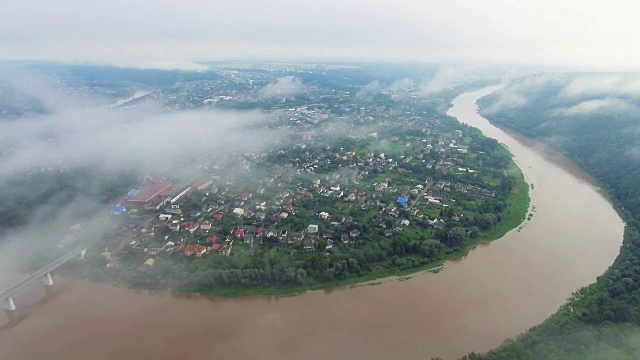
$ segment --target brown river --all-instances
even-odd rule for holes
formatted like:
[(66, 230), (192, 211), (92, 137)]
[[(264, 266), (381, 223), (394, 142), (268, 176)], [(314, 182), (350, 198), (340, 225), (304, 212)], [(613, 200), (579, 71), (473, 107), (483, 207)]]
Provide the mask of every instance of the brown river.
[(476, 113), (475, 100), (496, 88), (486, 88), (457, 97), (448, 113), (508, 146), (529, 182), (535, 185), (531, 193), (535, 216), (518, 231), (514, 230), (499, 240), (478, 247), (462, 260), (448, 263), (438, 274), (422, 273), (403, 281), (389, 279), (379, 285), (310, 292), (293, 297), (273, 298), (215, 299), (197, 296), (129, 290), (59, 278), (50, 294), (45, 295), (39, 283), (15, 297), (22, 318), (13, 326), (0, 329), (0, 359), (368, 359), (427, 359), (436, 356), (453, 359), (472, 351), (483, 352), (541, 322), (555, 312), (575, 290), (594, 281), (611, 264), (618, 253), (623, 233), (623, 222), (589, 179), (560, 157), (531, 142), (524, 143), (490, 124)]

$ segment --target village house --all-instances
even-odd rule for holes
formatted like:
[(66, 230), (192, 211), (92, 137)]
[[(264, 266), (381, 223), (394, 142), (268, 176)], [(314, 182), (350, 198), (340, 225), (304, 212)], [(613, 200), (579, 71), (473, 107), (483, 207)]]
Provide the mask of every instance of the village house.
[(236, 208), (233, 210), (233, 214), (239, 217), (240, 217), (244, 216), (245, 212), (245, 210), (241, 208)]
[(176, 232), (180, 230), (180, 221), (178, 220), (173, 220), (169, 225), (169, 230), (174, 231)]
[(329, 239), (329, 241), (328, 239), (325, 246), (325, 250), (328, 250), (333, 248), (333, 240)]
[(304, 239), (302, 242), (303, 248), (304, 250), (309, 251), (315, 250), (318, 242), (313, 239)]
[(309, 234), (317, 234), (319, 230), (319, 229), (318, 225), (311, 224), (307, 226), (306, 232)]
[(279, 232), (278, 231), (277, 237), (279, 240), (279, 241), (283, 242), (287, 240), (288, 236), (288, 232), (287, 230), (283, 230)]
[(375, 190), (381, 192), (385, 191), (388, 187), (388, 182), (386, 181), (380, 183), (375, 185)]
[(185, 222), (183, 225), (183, 229), (189, 231), (190, 233), (194, 233), (199, 227), (199, 224), (195, 222)]
[(199, 245), (187, 245), (184, 250), (185, 255), (188, 256), (193, 256), (200, 257), (207, 253), (207, 247), (206, 247)]
[(201, 230), (205, 230), (207, 231), (211, 229), (212, 225), (210, 221), (204, 220), (206, 221), (201, 222), (200, 224), (200, 228)]
[(340, 239), (341, 239), (342, 242), (346, 244), (351, 242), (352, 241), (349, 236), (348, 234), (342, 234)]
[(303, 232), (291, 232), (289, 238), (289, 243), (300, 243), (305, 237), (305, 233)]
[(322, 236), (323, 238), (332, 239), (335, 235), (335, 231), (328, 229), (326, 230), (324, 230)]

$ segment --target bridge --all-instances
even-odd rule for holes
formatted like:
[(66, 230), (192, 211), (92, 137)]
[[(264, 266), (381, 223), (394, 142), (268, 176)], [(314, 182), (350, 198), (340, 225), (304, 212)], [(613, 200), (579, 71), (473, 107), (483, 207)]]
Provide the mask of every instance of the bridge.
[(41, 278), (45, 286), (53, 286), (53, 280), (51, 276), (51, 272), (73, 259), (85, 253), (88, 244), (84, 244), (74, 248), (38, 270), (34, 272), (0, 293), (0, 299), (4, 299), (4, 309), (9, 312), (16, 310), (16, 307), (12, 297), (16, 293), (35, 281)]

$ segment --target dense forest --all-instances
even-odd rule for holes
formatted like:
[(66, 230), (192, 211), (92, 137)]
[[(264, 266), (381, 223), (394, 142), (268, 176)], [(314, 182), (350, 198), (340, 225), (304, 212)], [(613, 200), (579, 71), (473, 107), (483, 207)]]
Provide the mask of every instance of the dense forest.
[(470, 354), (463, 359), (634, 359), (640, 358), (640, 233), (640, 163), (638, 159), (640, 147), (640, 111), (640, 93), (637, 89), (638, 77), (606, 74), (573, 74), (560, 76), (534, 76), (520, 79), (479, 101), (482, 115), (494, 122), (549, 145), (562, 153), (595, 177), (608, 192), (627, 225), (621, 253), (609, 270), (593, 284), (576, 292), (569, 302), (547, 321), (486, 354)]

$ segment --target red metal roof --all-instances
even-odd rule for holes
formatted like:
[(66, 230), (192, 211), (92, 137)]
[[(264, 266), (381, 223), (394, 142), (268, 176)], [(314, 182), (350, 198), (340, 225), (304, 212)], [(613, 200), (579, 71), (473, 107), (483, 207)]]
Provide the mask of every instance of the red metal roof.
[(169, 195), (173, 185), (173, 184), (162, 180), (158, 180), (153, 182), (145, 187), (130, 198), (127, 202), (131, 202), (146, 203), (151, 201), (162, 193), (167, 194), (168, 191)]
[(194, 228), (199, 225), (199, 224), (192, 222), (186, 222), (183, 224), (183, 228), (187, 230)]

